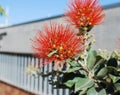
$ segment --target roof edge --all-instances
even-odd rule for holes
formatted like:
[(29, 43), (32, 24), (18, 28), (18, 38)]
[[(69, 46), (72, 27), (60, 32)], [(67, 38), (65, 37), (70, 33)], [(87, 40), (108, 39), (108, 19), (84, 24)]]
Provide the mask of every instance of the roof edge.
[(0, 27), (0, 29), (8, 28), (18, 26), (27, 24), (39, 22), (49, 20), (62, 17), (63, 16), (65, 15), (63, 14), (59, 14), (61, 15), (58, 15), (50, 17), (40, 19), (29, 21), (21, 23), (11, 25), (3, 27)]
[(120, 7), (120, 2), (116, 3), (115, 3), (103, 6), (103, 7), (105, 10), (108, 9), (119, 7)]
[[(65, 15), (63, 14), (59, 14), (61, 15), (58, 15), (50, 17), (39, 19), (25, 22), (11, 25), (3, 27), (0, 28), (1, 29), (13, 27), (27, 24), (39, 22), (52, 19), (59, 18)], [(120, 2), (112, 4), (111, 4), (103, 6), (103, 7), (105, 10), (113, 8), (120, 7)]]

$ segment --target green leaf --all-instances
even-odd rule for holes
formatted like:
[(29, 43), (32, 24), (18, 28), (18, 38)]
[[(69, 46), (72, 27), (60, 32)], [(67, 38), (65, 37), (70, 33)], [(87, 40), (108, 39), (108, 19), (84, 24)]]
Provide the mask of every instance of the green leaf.
[(70, 73), (78, 70), (82, 67), (73, 67), (75, 68), (70, 68), (66, 71), (64, 72), (66, 73)]
[(120, 51), (118, 50), (114, 51), (113, 51), (111, 55), (111, 58), (115, 58), (119, 60), (120, 58)]
[(95, 51), (90, 51), (88, 52), (87, 65), (88, 69), (92, 70), (95, 64), (96, 60), (97, 52)]
[(80, 74), (87, 76), (89, 74), (84, 70), (79, 70)]
[(58, 50), (55, 50), (47, 54), (48, 57), (50, 57), (54, 54), (57, 53)]
[(72, 87), (75, 83), (76, 82), (79, 80), (79, 77), (75, 77), (73, 80), (69, 80), (66, 82), (64, 84), (69, 87)]
[(84, 90), (79, 92), (79, 95), (85, 95), (85, 94), (87, 90), (87, 89)]
[(70, 80), (64, 83), (66, 86), (71, 88), (74, 84), (75, 83), (74, 80)]
[(75, 92), (79, 91), (80, 90), (85, 90), (93, 86), (94, 85), (94, 81), (89, 79), (90, 78), (81, 78), (77, 79), (77, 80), (75, 84)]
[(117, 90), (120, 91), (120, 83), (117, 83), (114, 85)]
[(94, 87), (90, 88), (87, 92), (87, 95), (97, 95), (97, 93)]
[(91, 88), (87, 91), (87, 95), (106, 95), (106, 92), (103, 88), (101, 91), (97, 92), (93, 86), (92, 88)]
[(105, 61), (102, 57), (102, 59), (98, 59), (100, 60), (95, 64), (94, 69), (93, 67), (94, 72), (98, 71), (101, 66), (102, 65), (106, 62)]
[(98, 95), (107, 95), (105, 89), (102, 89), (99, 93)]
[(120, 71), (120, 68), (118, 68), (117, 71)]
[(68, 58), (66, 62), (69, 64), (69, 65), (73, 67), (77, 67), (81, 65), (77, 62), (77, 61), (69, 59)]
[(97, 74), (97, 78), (103, 78), (107, 75), (108, 71), (109, 70), (105, 67), (101, 69)]
[(109, 74), (109, 76), (112, 80), (114, 84), (115, 83), (119, 80), (120, 80), (120, 77), (118, 76), (116, 76)]
[(0, 7), (0, 14), (6, 16), (4, 17), (8, 17), (5, 11), (2, 7), (1, 5)]

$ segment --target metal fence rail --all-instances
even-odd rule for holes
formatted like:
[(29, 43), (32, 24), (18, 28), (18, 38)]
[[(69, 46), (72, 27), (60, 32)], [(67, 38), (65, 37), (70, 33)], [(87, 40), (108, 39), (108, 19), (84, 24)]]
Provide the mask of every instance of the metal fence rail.
[[(0, 52), (0, 80), (4, 81), (5, 82), (9, 83), (15, 86), (22, 88), (26, 90), (37, 94), (38, 95), (70, 95), (69, 92), (69, 90), (55, 89), (50, 85), (49, 86), (48, 79), (49, 78), (44, 78), (40, 76), (37, 77), (31, 76), (27, 73), (27, 67), (31, 65), (38, 66), (39, 66), (41, 62), (44, 62), (44, 59), (40, 59), (36, 58), (31, 54), (24, 54), (12, 53)], [(52, 70), (52, 66), (51, 66), (52, 64), (48, 65), (45, 66), (45, 67), (41, 69), (43, 72), (50, 71)]]

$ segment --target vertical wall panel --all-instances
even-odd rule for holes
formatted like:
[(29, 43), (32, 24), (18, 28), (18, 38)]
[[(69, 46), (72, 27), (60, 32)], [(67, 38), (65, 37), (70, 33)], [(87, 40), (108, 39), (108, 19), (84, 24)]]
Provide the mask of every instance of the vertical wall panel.
[(45, 77), (34, 75), (36, 76), (30, 76), (32, 75), (28, 74), (27, 69), (28, 67), (32, 65), (32, 66), (37, 67), (41, 68), (41, 69), (39, 70), (41, 71), (45, 74), (47, 74), (47, 73), (52, 71), (53, 67), (53, 64), (51, 63), (47, 65), (46, 65), (43, 67), (42, 68), (39, 66), (45, 62), (45, 60), (43, 59), (39, 59), (32, 56), (33, 55), (26, 54), (4, 53), (0, 53), (0, 79), (11, 84), (27, 90), (32, 92), (39, 93), (36, 95), (69, 95), (69, 90), (56, 89), (55, 90), (53, 86), (49, 84), (49, 81), (48, 81), (50, 77)]

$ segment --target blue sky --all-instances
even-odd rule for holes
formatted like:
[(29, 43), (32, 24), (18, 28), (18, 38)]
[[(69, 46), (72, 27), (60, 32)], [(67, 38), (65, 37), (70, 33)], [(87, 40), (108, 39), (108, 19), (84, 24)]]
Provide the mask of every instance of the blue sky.
[[(0, 0), (0, 5), (2, 5), (2, 7), (9, 9), (9, 24), (12, 25), (10, 24), (15, 24), (31, 21), (44, 18), (58, 15), (63, 14), (64, 12), (67, 8), (68, 0)], [(100, 0), (101, 4), (104, 5), (108, 5), (113, 3), (117, 3), (120, 2), (120, 0)], [(4, 23), (4, 17), (0, 17), (0, 23)]]

